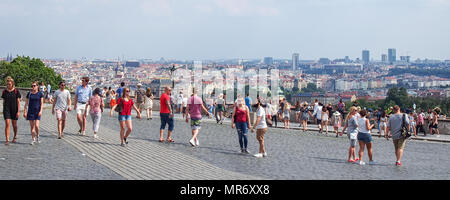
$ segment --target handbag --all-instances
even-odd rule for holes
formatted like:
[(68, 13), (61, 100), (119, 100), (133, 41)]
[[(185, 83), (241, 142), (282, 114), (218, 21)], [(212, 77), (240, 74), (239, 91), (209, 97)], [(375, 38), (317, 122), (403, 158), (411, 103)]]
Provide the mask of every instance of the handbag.
[(119, 113), (122, 113), (123, 109), (123, 100), (121, 99), (119, 99), (120, 101), (119, 105), (115, 108), (115, 111)]
[(403, 114), (402, 119), (402, 125), (401, 132), (401, 136), (406, 139), (410, 137), (411, 137), (411, 135), (408, 130), (408, 128), (409, 127), (405, 126), (406, 122), (405, 118), (405, 114)]
[(266, 115), (266, 123), (268, 126), (272, 126), (273, 123), (270, 115)]
[(350, 139), (352, 140), (356, 140), (357, 138), (358, 132), (359, 131), (355, 129), (355, 130), (349, 133), (350, 135)]

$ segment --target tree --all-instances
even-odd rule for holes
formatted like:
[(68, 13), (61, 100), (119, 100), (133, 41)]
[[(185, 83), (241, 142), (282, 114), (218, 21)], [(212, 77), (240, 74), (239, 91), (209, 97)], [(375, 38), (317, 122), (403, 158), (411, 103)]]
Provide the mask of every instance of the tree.
[(0, 82), (1, 85), (5, 85), (5, 77), (10, 76), (14, 79), (16, 87), (25, 87), (27, 88), (31, 86), (31, 82), (36, 81), (48, 83), (47, 82), (51, 83), (52, 88), (56, 88), (56, 87), (62, 79), (61, 76), (56, 74), (53, 69), (46, 67), (44, 63), (40, 59), (21, 56), (19, 56), (10, 63), (6, 62), (0, 62), (0, 73), (1, 77)]

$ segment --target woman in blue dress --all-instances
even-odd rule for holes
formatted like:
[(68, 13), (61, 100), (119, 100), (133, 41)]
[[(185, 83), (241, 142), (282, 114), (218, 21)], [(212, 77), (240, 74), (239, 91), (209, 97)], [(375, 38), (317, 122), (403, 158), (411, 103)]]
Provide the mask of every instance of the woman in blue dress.
[(24, 109), (24, 118), (30, 122), (30, 127), (31, 131), (32, 139), (31, 145), (34, 145), (36, 143), (40, 143), (39, 138), (39, 123), (42, 112), (43, 107), (44, 97), (43, 93), (39, 91), (39, 87), (38, 82), (33, 82), (32, 85), (32, 91), (28, 92), (28, 93), (26, 97)]

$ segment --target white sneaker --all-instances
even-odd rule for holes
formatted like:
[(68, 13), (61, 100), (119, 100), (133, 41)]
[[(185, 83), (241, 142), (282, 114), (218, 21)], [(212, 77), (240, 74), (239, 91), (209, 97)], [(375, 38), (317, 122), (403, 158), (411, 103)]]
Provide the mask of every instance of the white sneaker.
[(374, 161), (369, 161), (369, 165), (375, 165), (377, 163)]
[(34, 145), (35, 144), (35, 140), (33, 140), (30, 144), (30, 145)]
[(39, 145), (41, 143), (40, 139), (38, 138), (40, 137), (37, 137), (36, 141)]
[(199, 140), (197, 139), (195, 143), (196, 146), (199, 146)]
[(82, 136), (85, 136), (86, 134), (86, 132), (84, 130), (82, 133)]
[(193, 146), (195, 146), (195, 143), (193, 139), (192, 139), (188, 142)]
[(438, 138), (441, 136), (439, 135), (435, 136)]
[(258, 158), (262, 158), (263, 156), (263, 154), (260, 153), (253, 155)]
[(359, 165), (365, 165), (366, 163), (364, 161), (360, 160), (359, 163)]
[(267, 157), (267, 152), (264, 152), (263, 155), (265, 157)]
[(94, 139), (98, 139), (99, 138), (97, 134), (94, 134), (94, 137), (93, 135)]

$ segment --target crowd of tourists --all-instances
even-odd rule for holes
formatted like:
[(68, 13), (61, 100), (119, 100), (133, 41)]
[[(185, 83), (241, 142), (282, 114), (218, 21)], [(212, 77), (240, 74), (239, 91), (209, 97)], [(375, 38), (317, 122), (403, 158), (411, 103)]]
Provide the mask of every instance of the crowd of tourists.
[[(267, 156), (264, 140), (264, 136), (268, 127), (277, 127), (279, 122), (283, 122), (285, 130), (290, 128), (291, 112), (294, 112), (296, 121), (303, 127), (303, 131), (307, 131), (307, 124), (312, 121), (319, 127), (319, 133), (329, 134), (328, 125), (332, 126), (336, 137), (341, 136), (346, 132), (350, 142), (348, 157), (348, 162), (364, 165), (362, 158), (367, 148), (369, 159), (369, 164), (375, 164), (373, 157), (371, 131), (376, 127), (379, 131), (379, 136), (388, 139), (392, 138), (394, 144), (396, 157), (396, 165), (401, 165), (401, 159), (406, 139), (404, 132), (411, 132), (414, 137), (419, 131), (425, 134), (425, 118), (429, 121), (428, 132), (439, 136), (438, 123), (440, 109), (436, 108), (425, 113), (421, 112), (416, 113), (411, 110), (403, 112), (397, 105), (385, 110), (380, 109), (373, 111), (369, 109), (364, 109), (354, 104), (346, 114), (345, 104), (341, 99), (335, 107), (331, 104), (326, 105), (316, 100), (311, 103), (297, 101), (293, 107), (285, 98), (276, 103), (269, 99), (262, 99), (258, 96), (254, 102), (248, 93), (245, 98), (239, 97), (231, 104), (230, 116), (232, 129), (236, 129), (241, 153), (249, 155), (248, 144), (248, 132), (256, 132), (256, 138), (260, 144), (258, 153), (253, 156), (260, 158)], [(66, 88), (66, 83), (61, 81), (57, 90), (53, 94), (49, 83), (45, 88), (44, 83), (32, 82), (30, 91), (26, 94), (23, 117), (29, 121), (32, 140), (31, 145), (39, 144), (39, 123), (44, 103), (48, 102), (52, 104), (52, 114), (56, 116), (58, 131), (57, 139), (64, 139), (64, 130), (68, 113), (73, 109), (76, 113), (79, 128), (78, 135), (86, 136), (87, 115), (91, 115), (93, 138), (98, 140), (99, 126), (105, 107), (110, 107), (110, 116), (117, 112), (120, 129), (121, 146), (125, 147), (128, 143), (127, 139), (132, 131), (132, 109), (137, 112), (136, 118), (141, 119), (142, 111), (146, 111), (147, 120), (152, 120), (152, 115), (154, 95), (149, 87), (145, 91), (139, 83), (133, 99), (130, 94), (131, 90), (122, 82), (117, 90), (105, 87), (92, 89), (88, 84), (90, 78), (82, 77), (82, 84), (75, 89), (74, 103), (72, 101), (71, 94)], [(172, 88), (166, 87), (160, 98), (160, 117), (161, 123), (159, 141), (171, 143), (175, 142), (172, 136), (174, 129), (174, 113), (182, 113), (186, 123), (190, 123), (192, 134), (189, 144), (195, 147), (199, 145), (199, 132), (201, 128), (203, 113), (210, 117), (214, 116), (217, 123), (223, 124), (226, 109), (230, 107), (227, 103), (225, 94), (220, 94), (216, 97), (214, 93), (204, 101), (198, 94), (198, 89), (194, 88), (185, 95), (181, 92), (176, 95), (172, 95)], [(3, 105), (3, 114), (5, 121), (5, 132), (6, 140), (5, 145), (9, 145), (11, 123), (14, 131), (13, 143), (17, 143), (17, 121), (20, 116), (21, 93), (14, 87), (14, 80), (10, 77), (6, 78), (6, 89), (2, 91)], [(251, 124), (250, 115), (254, 111), (256, 115), (255, 123)], [(168, 128), (167, 136), (164, 140), (164, 132), (167, 124)], [(358, 141), (359, 146), (358, 157), (355, 148)]]

